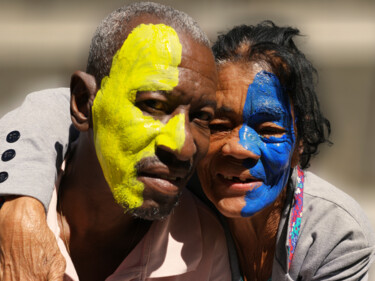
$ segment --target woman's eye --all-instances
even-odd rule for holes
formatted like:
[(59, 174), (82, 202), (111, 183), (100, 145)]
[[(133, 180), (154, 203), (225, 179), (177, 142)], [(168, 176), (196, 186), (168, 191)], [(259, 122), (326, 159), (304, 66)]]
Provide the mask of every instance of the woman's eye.
[(232, 130), (232, 126), (230, 122), (226, 121), (222, 121), (214, 120), (210, 122), (209, 126), (211, 133), (219, 132), (223, 132), (230, 131)]
[(202, 111), (198, 113), (193, 117), (196, 119), (198, 119), (202, 121), (210, 122), (213, 118), (213, 114), (209, 112)]
[(258, 134), (264, 137), (280, 137), (284, 135), (286, 131), (284, 128), (280, 127), (263, 127), (265, 128), (260, 128), (257, 130)]

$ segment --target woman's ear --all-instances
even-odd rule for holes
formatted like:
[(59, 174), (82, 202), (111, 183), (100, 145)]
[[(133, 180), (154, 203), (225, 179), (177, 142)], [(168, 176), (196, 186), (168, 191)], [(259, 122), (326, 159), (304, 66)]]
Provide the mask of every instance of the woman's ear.
[(71, 114), (71, 118), (74, 126), (80, 131), (87, 131), (92, 125), (92, 118), (91, 109), (96, 93), (98, 90), (96, 82), (95, 77), (91, 75), (81, 71), (76, 71), (71, 78), (70, 91), (71, 89), (71, 100), (70, 104)]
[(297, 141), (296, 146), (295, 146), (291, 161), (291, 167), (293, 168), (297, 165), (298, 165), (300, 159), (300, 155), (302, 154), (304, 150), (303, 141), (302, 139), (298, 140)]

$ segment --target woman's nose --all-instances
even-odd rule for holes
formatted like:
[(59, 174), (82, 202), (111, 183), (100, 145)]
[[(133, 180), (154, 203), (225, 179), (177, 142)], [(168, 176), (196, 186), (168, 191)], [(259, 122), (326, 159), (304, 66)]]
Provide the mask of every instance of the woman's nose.
[(238, 159), (247, 159), (249, 158), (254, 160), (258, 160), (261, 155), (259, 147), (257, 143), (257, 136), (254, 136), (252, 132), (247, 131), (242, 128), (239, 130), (233, 131), (227, 142), (223, 145), (222, 150), (222, 154), (226, 156), (231, 156)]

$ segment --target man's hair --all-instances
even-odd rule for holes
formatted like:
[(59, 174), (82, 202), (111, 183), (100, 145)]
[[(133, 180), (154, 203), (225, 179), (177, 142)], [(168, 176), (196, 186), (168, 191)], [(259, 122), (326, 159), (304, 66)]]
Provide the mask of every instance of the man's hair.
[(212, 49), (217, 63), (219, 66), (228, 62), (251, 63), (257, 63), (266, 69), (269, 68), (279, 79), (285, 91), (289, 95), (293, 103), (296, 119), (298, 139), (303, 141), (304, 151), (300, 158), (300, 164), (302, 168), (308, 167), (311, 156), (318, 154), (318, 146), (322, 143), (326, 142), (331, 143), (328, 139), (330, 132), (330, 123), (323, 115), (320, 109), (319, 102), (315, 90), (315, 80), (317, 77), (317, 72), (311, 63), (305, 56), (296, 46), (293, 40), (294, 36), (299, 35), (299, 30), (291, 27), (282, 27), (276, 26), (272, 21), (264, 21), (259, 24), (254, 26), (243, 25), (235, 27), (225, 34), (219, 36)]
[(155, 16), (163, 21), (167, 24), (179, 31), (190, 35), (193, 40), (204, 45), (209, 48), (211, 43), (208, 38), (198, 25), (197, 22), (188, 15), (171, 7), (156, 3), (150, 2), (138, 2), (127, 6), (124, 6), (114, 11), (105, 18), (98, 27), (92, 39), (90, 47), (86, 72), (94, 76), (98, 85), (100, 86), (101, 80), (108, 75), (112, 64), (112, 60), (114, 55), (121, 47), (126, 38), (124, 37), (132, 30), (128, 30), (128, 23), (135, 18), (141, 15), (147, 14)]

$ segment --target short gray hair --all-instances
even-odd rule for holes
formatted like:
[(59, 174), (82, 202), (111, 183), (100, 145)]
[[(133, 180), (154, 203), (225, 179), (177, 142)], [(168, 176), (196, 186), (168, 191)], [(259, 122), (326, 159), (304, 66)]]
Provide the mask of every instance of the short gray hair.
[(125, 40), (125, 35), (130, 32), (127, 27), (128, 23), (133, 19), (138, 16), (145, 14), (153, 15), (162, 20), (167, 24), (179, 31), (189, 34), (193, 40), (210, 48), (210, 42), (206, 34), (200, 28), (195, 20), (185, 13), (177, 10), (171, 7), (156, 3), (150, 2), (138, 2), (127, 6), (124, 6), (114, 11), (103, 20), (95, 32), (91, 42), (86, 72), (94, 76), (99, 87), (102, 79), (109, 74), (113, 57), (120, 48)]

